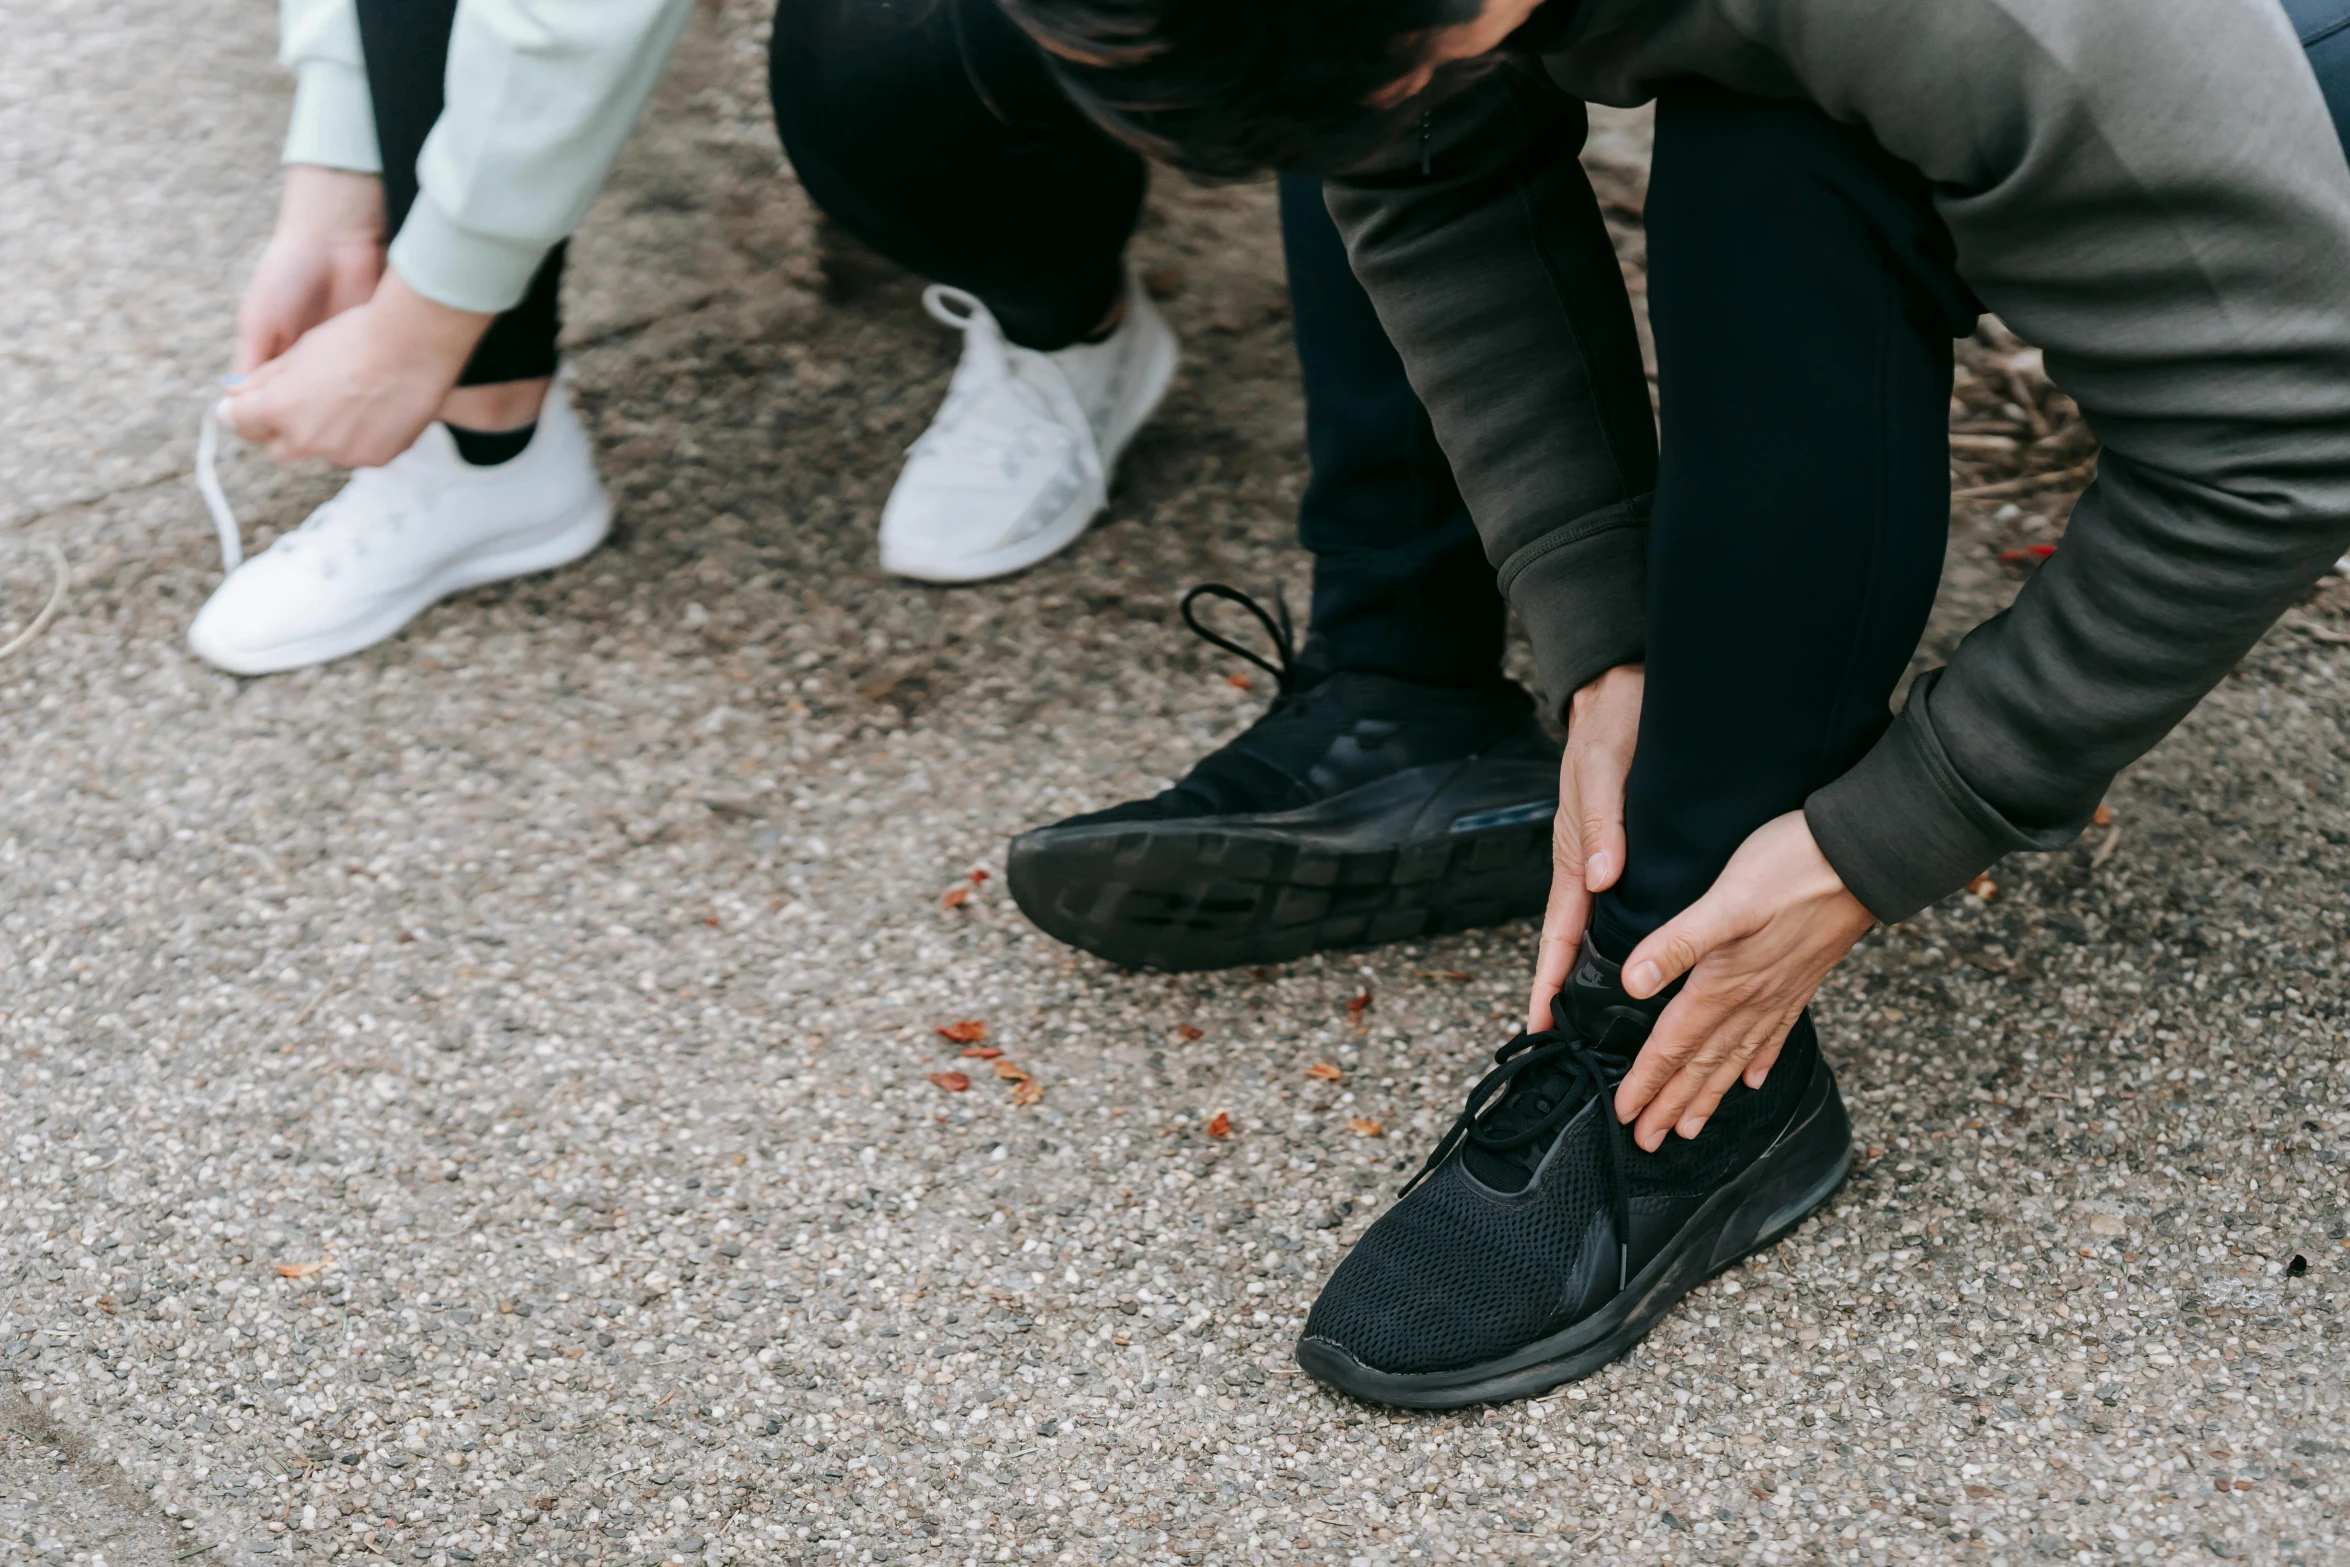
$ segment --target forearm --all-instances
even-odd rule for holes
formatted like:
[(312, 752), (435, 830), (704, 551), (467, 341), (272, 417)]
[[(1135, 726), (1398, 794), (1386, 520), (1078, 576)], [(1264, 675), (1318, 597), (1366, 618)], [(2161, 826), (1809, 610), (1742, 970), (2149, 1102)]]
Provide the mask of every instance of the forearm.
[(418, 168), (421, 193), (392, 248), (392, 263), (419, 293), (459, 310), (495, 313), (520, 300), (545, 253), (579, 226), (643, 109), (692, 6), (692, 0), (607, 0), (596, 6), (552, 6), (545, 0), (462, 0), (450, 46), (446, 110), (424, 145)]
[(1586, 128), (1581, 103), (1513, 67), (1437, 107), (1423, 137), (1399, 147), (1380, 164), (1328, 182), (1330, 205), (1360, 276), (1432, 420), (1506, 593), (1528, 628), (1545, 694), (1555, 710), (1605, 669), (1642, 658), (1647, 504), (1656, 476), (1655, 436), (1637, 338), (1617, 258), (1577, 156)]

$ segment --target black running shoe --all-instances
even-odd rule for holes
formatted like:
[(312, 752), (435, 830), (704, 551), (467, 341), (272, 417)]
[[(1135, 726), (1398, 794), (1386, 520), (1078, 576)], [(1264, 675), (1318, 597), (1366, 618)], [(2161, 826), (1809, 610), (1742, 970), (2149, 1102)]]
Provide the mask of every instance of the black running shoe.
[(1624, 1353), (1698, 1283), (1779, 1239), (1835, 1192), (1852, 1165), (1849, 1122), (1807, 1012), (1800, 1017), (1761, 1089), (1733, 1086), (1695, 1140), (1671, 1135), (1656, 1154), (1643, 1153), (1612, 1112), (1612, 1096), (1666, 999), (1635, 1002), (1621, 989), (1620, 970), (1586, 946), (1549, 1029), (1512, 1040), (1395, 1207), (1375, 1222), (1337, 1268), (1312, 1309), (1296, 1354), (1301, 1367), (1327, 1384), (1364, 1399), (1418, 1409), (1522, 1399), (1587, 1375)]
[[(1284, 961), (1318, 951), (1467, 929), (1541, 912), (1547, 892), (1560, 757), (1522, 688), (1502, 680), (1481, 688), (1438, 687), (1360, 672), (1313, 673), (1297, 664), (1285, 606), (1277, 620), (1244, 593), (1212, 583), (1186, 594), (1181, 613), (1195, 633), (1272, 673), (1280, 691), (1266, 715), (1161, 794), (1030, 831), (1012, 841), (1007, 882), (1023, 913), (1051, 936), (1125, 967), (1185, 971)], [(1202, 626), (1192, 608), (1202, 595), (1235, 601), (1257, 617), (1278, 649), (1278, 665)]]

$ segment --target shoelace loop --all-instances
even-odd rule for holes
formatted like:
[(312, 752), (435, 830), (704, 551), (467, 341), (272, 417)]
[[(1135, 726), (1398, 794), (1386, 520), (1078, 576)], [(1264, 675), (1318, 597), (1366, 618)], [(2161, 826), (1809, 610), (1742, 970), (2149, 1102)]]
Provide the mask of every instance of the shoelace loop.
[[(1596, 1103), (1606, 1145), (1610, 1212), (1619, 1251), (1619, 1290), (1627, 1286), (1630, 1224), (1626, 1142), (1629, 1135), (1607, 1104), (1615, 1084), (1630, 1070), (1633, 1055), (1610, 1048), (1617, 1030), (1613, 1026), (1596, 1045), (1570, 1025), (1520, 1034), (1495, 1052), (1495, 1067), (1471, 1089), (1460, 1114), (1421, 1167), (1397, 1193), (1399, 1202), (1433, 1175), (1458, 1151), (1471, 1144), (1500, 1155), (1552, 1139), (1588, 1103)], [(1540, 1118), (1508, 1134), (1489, 1129), (1489, 1121), (1520, 1081), (1553, 1065), (1567, 1068), (1573, 1084)], [(1554, 1019), (1569, 1015), (1564, 993), (1553, 1004)]]
[(226, 400), (208, 406), (200, 424), (196, 461), (195, 482), (210, 514), (218, 535), (224, 571), (234, 572), (244, 560), (238, 521), (217, 476), (219, 430), (229, 423)]
[[(1284, 593), (1276, 587), (1273, 612), (1268, 612), (1253, 595), (1221, 583), (1202, 583), (1189, 590), (1180, 603), (1180, 614), (1186, 625), (1203, 640), (1256, 666), (1275, 679), (1280, 698), (1293, 694), (1297, 679), (1297, 653), (1292, 616)], [(1237, 604), (1255, 618), (1271, 642), (1279, 660), (1278, 665), (1244, 645), (1226, 637), (1203, 624), (1193, 606), (1204, 596)]]

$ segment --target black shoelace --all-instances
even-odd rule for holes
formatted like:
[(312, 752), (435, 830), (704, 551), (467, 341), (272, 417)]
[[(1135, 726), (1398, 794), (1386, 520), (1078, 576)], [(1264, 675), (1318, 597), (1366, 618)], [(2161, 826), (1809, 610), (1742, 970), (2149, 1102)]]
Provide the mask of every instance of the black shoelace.
[[(1222, 583), (1204, 583), (1190, 589), (1180, 603), (1180, 614), (1186, 625), (1202, 639), (1249, 662), (1273, 677), (1277, 684), (1277, 702), (1295, 693), (1298, 678), (1297, 655), (1292, 617), (1284, 595), (1276, 588), (1273, 612), (1268, 612), (1256, 597)], [(1201, 622), (1193, 607), (1204, 596), (1237, 604), (1255, 618), (1273, 644), (1279, 663), (1274, 663), (1243, 644), (1226, 637)]]
[[(1589, 1042), (1570, 1025), (1517, 1036), (1495, 1053), (1496, 1066), (1469, 1092), (1463, 1110), (1418, 1172), (1398, 1191), (1398, 1201), (1410, 1194), (1460, 1149), (1471, 1144), (1504, 1156), (1531, 1145), (1546, 1145), (1586, 1103), (1596, 1102), (1607, 1148), (1610, 1213), (1619, 1249), (1619, 1291), (1627, 1286), (1630, 1225), (1626, 1130), (1605, 1102), (1633, 1062), (1631, 1056)], [(1500, 1131), (1490, 1124), (1515, 1086), (1528, 1093), (1520, 1084), (1551, 1067), (1565, 1068), (1569, 1080), (1555, 1102), (1537, 1101), (1538, 1118), (1513, 1130)], [(1553, 1018), (1567, 1016), (1567, 999), (1563, 994), (1553, 1003)]]

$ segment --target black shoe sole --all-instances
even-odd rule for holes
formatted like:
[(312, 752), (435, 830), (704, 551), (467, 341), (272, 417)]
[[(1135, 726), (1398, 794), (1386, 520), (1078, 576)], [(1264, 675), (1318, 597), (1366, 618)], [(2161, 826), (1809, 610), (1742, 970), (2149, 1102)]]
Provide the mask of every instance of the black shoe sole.
[(1263, 815), (1051, 826), (1024, 833), (1012, 841), (1006, 876), (1016, 902), (1031, 921), (1056, 939), (1122, 966), (1181, 972), (1281, 962), (1324, 950), (1385, 943), (1496, 924), (1542, 912), (1549, 887), (1551, 831), (1558, 782), (1555, 759), (1442, 763), (1408, 771), (1301, 810)]
[(1414, 1409), (1447, 1409), (1530, 1398), (1593, 1373), (1628, 1351), (1688, 1293), (1718, 1273), (1773, 1245), (1831, 1198), (1849, 1174), (1853, 1159), (1849, 1121), (1825, 1059), (1820, 1059), (1792, 1122), (1759, 1159), (1705, 1202), (1640, 1274), (1604, 1308), (1556, 1335), (1480, 1365), (1442, 1373), (1396, 1374), (1371, 1370), (1338, 1345), (1311, 1338), (1300, 1340), (1295, 1357), (1306, 1372), (1340, 1391), (1377, 1403)]

